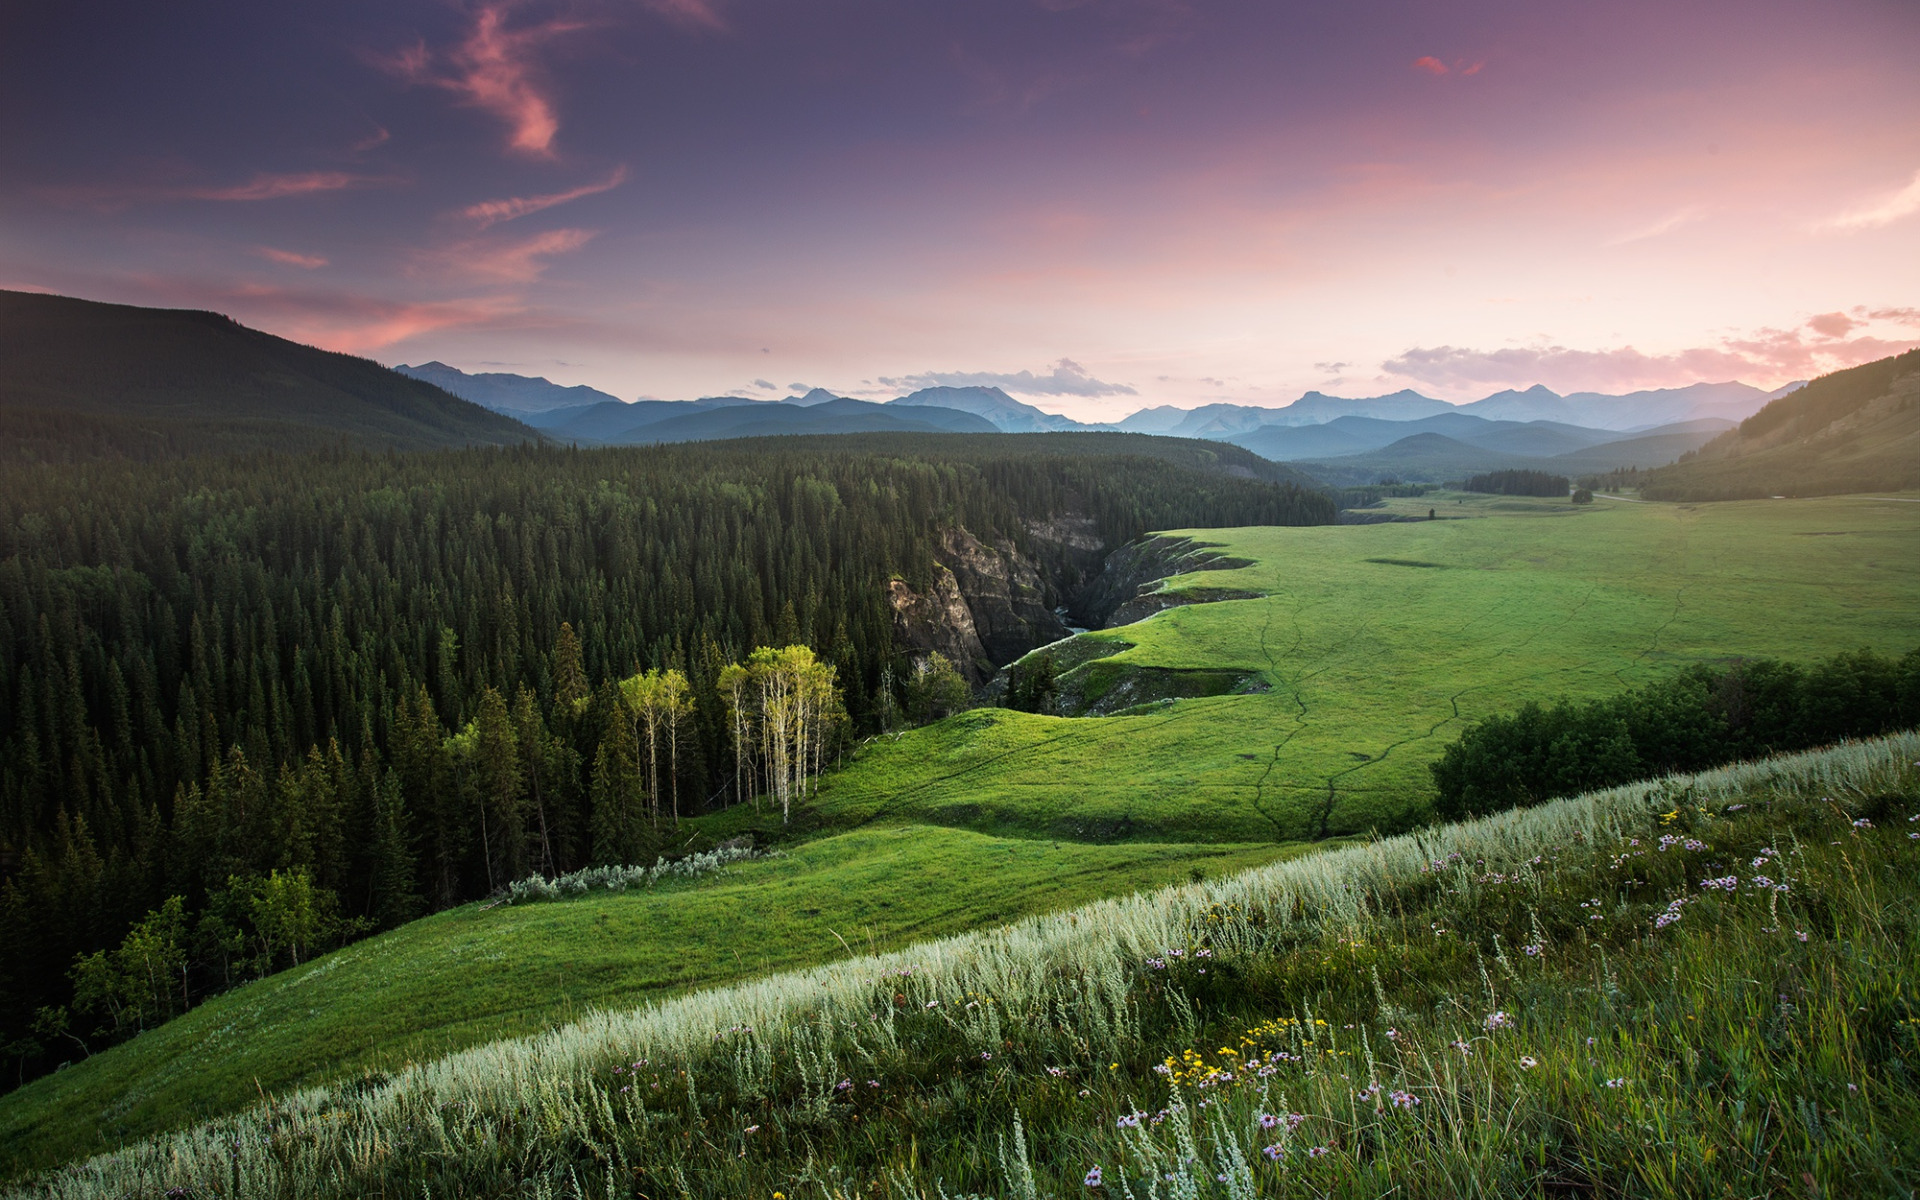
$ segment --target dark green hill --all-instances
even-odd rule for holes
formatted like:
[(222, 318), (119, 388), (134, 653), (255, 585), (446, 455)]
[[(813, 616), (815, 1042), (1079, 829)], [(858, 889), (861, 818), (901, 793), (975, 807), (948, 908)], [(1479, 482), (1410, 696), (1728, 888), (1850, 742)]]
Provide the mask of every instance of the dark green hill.
[(317, 349), (248, 328), (218, 313), (116, 305), (56, 296), (0, 291), (0, 443), (7, 459), (151, 458), (267, 449), (304, 450), (350, 443), (359, 448), (423, 449), (459, 445), (503, 445), (538, 440), (539, 435), (522, 424), (366, 359)]
[(1650, 473), (1641, 491), (1649, 498), (1689, 501), (1840, 494), (1847, 492), (1920, 488), (1920, 349), (1827, 375), (1777, 400), (1676, 464)]

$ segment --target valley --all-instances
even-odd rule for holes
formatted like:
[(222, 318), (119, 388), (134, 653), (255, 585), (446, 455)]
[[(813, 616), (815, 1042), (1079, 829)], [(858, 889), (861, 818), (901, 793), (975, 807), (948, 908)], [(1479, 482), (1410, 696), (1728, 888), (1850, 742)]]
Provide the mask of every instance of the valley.
[[(1687, 507), (1439, 494), (1383, 502), (1398, 517), (1447, 509), (1444, 519), (1356, 526), (1179, 530), (1165, 563), (1211, 566), (1149, 586), (1144, 620), (1073, 636), (1036, 652), (1059, 660), (1061, 694), (1135, 688), (1125, 713), (1071, 718), (984, 707), (860, 743), (789, 824), (745, 804), (686, 822), (686, 846), (751, 836), (777, 856), (633, 896), (589, 896), (526, 908), (458, 907), (221, 996), (169, 1024), (0, 1099), (0, 1145), (19, 1166), (45, 1165), (136, 1137), (335, 1079), (378, 1079), (410, 1063), (715, 986), (913, 943), (1193, 878), (1223, 878), (1253, 866), (1420, 826), (1430, 761), (1457, 730), (1526, 699), (1605, 695), (1695, 662), (1873, 648), (1896, 655), (1912, 647), (1911, 613), (1920, 607), (1920, 508), (1864, 497)], [(1156, 679), (1210, 672), (1237, 680), (1233, 694), (1173, 698)], [(1151, 541), (1109, 592), (1136, 591), (1155, 560)], [(1826, 585), (1840, 569), (1853, 573), (1843, 593)]]

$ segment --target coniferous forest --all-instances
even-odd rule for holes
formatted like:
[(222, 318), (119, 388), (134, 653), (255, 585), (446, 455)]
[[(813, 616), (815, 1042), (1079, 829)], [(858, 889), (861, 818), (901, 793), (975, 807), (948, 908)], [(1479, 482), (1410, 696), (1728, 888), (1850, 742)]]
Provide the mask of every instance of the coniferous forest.
[[(1026, 546), (1031, 523), (1073, 513), (1090, 518), (1109, 548), (1158, 528), (1331, 522), (1327, 496), (1253, 474), (1191, 444), (1135, 437), (804, 439), (595, 452), (529, 447), (404, 455), (345, 452), (80, 464), (11, 470), (0, 490), (0, 1034), (14, 1082), (160, 1022), (207, 995), (363, 934), (498, 891), (515, 878), (670, 853), (677, 816), (805, 787), (807, 771), (902, 707), (887, 580), (929, 581), (937, 535), (952, 527)], [(753, 691), (804, 698), (798, 765), (743, 736)]]

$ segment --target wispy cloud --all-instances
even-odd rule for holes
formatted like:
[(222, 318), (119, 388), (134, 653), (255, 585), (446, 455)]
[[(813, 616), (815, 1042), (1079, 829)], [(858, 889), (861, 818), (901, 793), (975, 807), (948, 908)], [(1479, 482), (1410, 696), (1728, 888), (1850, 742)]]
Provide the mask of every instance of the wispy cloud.
[(190, 189), (179, 194), (188, 198), (218, 201), (243, 202), (265, 201), (322, 192), (343, 190), (361, 185), (369, 181), (364, 177), (337, 171), (314, 171), (297, 173), (259, 174), (243, 185)]
[(484, 238), (419, 252), (415, 257), (415, 274), (450, 275), (497, 283), (527, 283), (538, 279), (548, 267), (550, 258), (577, 251), (595, 237), (597, 231), (565, 227), (517, 239)]
[(714, 5), (704, 0), (641, 0), (646, 8), (673, 23), (688, 29), (711, 32), (727, 32), (727, 25)]
[(343, 290), (169, 278), (135, 280), (154, 302), (230, 312), (245, 323), (270, 330), (278, 335), (327, 349), (353, 353), (369, 353), (422, 334), (447, 329), (485, 326), (509, 321), (527, 312), (521, 298), (510, 295), (424, 301), (400, 300)]
[(482, 229), (589, 196), (606, 192), (620, 186), (627, 177), (626, 167), (622, 166), (613, 171), (606, 179), (562, 192), (526, 197), (511, 197), (480, 202), (460, 210), (458, 215), (477, 224)]
[(1560, 391), (1614, 391), (1681, 386), (1696, 382), (1738, 379), (1762, 383), (1807, 377), (1903, 352), (1920, 343), (1859, 332), (1868, 322), (1840, 312), (1818, 315), (1791, 329), (1765, 328), (1711, 345), (1650, 354), (1630, 346), (1593, 350), (1549, 344), (1488, 350), (1449, 346), (1411, 349), (1382, 363), (1385, 373), (1434, 387), (1456, 389), (1543, 384)]
[(1916, 171), (1911, 181), (1898, 191), (1835, 215), (1818, 223), (1815, 228), (1822, 231), (1849, 232), (1885, 226), (1920, 212), (1920, 171)]
[(1633, 229), (1608, 240), (1607, 245), (1618, 246), (1659, 237), (1703, 218), (1708, 211), (1704, 205), (1690, 205), (1679, 209), (1647, 225)]
[(1088, 397), (1137, 394), (1136, 389), (1128, 385), (1101, 381), (1088, 375), (1080, 365), (1069, 359), (1061, 358), (1048, 373), (1039, 375), (1027, 370), (1011, 373), (975, 372), (931, 372), (899, 377), (879, 377), (879, 383), (891, 388), (916, 389), (935, 386), (976, 387), (998, 387), (1006, 391), (1034, 395), (1066, 395)]
[(448, 55), (445, 69), (436, 64), (436, 57), (423, 43), (374, 59), (379, 65), (413, 82), (439, 87), (461, 96), (464, 102), (496, 116), (508, 126), (508, 149), (531, 157), (552, 158), (559, 127), (558, 113), (539, 76), (535, 50), (540, 44), (556, 36), (583, 28), (579, 21), (556, 19), (517, 29), (508, 25), (512, 3), (492, 3), (479, 6), (467, 37)]
[(329, 265), (329, 259), (316, 255), (308, 255), (267, 246), (258, 246), (253, 249), (253, 253), (262, 258), (278, 264), (312, 270)]
[(135, 183), (114, 185), (88, 185), (50, 188), (41, 193), (57, 203), (78, 205), (113, 212), (135, 204), (189, 200), (246, 203), (278, 200), (390, 183), (383, 178), (338, 171), (309, 171), (305, 172), (259, 173), (244, 183), (223, 185)]
[(1451, 67), (1440, 59), (1431, 55), (1424, 55), (1412, 61), (1412, 68), (1437, 76), (1443, 76), (1456, 73), (1462, 76), (1473, 76), (1479, 74), (1486, 66), (1486, 60), (1456, 60)]

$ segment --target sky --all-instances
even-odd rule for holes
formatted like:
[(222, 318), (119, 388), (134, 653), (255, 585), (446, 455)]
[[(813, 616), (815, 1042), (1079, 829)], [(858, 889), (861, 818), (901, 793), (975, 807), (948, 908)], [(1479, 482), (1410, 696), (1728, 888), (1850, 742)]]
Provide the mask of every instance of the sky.
[(1285, 404), (1310, 388), (1355, 397), (1409, 388), (1458, 402), (1511, 386), (1615, 392), (1736, 378), (1766, 388), (1920, 345), (1920, 6), (1909, 0), (1462, 0), (1444, 5), (1383, 0), (383, 0), (64, 3), (0, 3), (0, 287), (222, 312), (272, 333), (381, 360), (522, 373), (633, 397), (780, 396), (813, 387), (879, 400), (932, 384), (992, 384), (1047, 409), (1097, 421), (1157, 404)]

